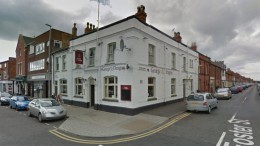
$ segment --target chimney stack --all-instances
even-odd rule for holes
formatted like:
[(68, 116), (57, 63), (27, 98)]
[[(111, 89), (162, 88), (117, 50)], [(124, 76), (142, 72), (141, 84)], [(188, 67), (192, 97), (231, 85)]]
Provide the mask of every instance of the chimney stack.
[(87, 27), (85, 29), (85, 34), (91, 32), (92, 31), (92, 27), (91, 29), (92, 26), (93, 25), (88, 22), (87, 23)]
[(192, 50), (197, 51), (197, 47), (196, 42), (192, 42), (191, 47)]
[(182, 38), (180, 34), (180, 32), (174, 32), (174, 36), (173, 39), (180, 43), (182, 42)]
[(77, 37), (77, 32), (76, 23), (74, 23), (74, 25), (72, 29), (72, 33), (73, 37)]
[(134, 15), (137, 16), (138, 19), (145, 23), (146, 23), (146, 19), (147, 15), (145, 11), (145, 6), (141, 5), (142, 6), (138, 6), (137, 9), (137, 13)]

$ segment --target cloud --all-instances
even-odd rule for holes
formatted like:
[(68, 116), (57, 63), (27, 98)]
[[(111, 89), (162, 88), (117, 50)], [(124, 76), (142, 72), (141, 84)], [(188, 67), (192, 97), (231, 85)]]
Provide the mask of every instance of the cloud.
[(11, 0), (8, 1), (4, 0), (0, 0), (1, 5), (0, 6), (0, 19), (1, 17), (0, 26), (1, 31), (0, 35), (0, 39), (7, 40), (13, 40), (13, 41), (17, 40), (19, 33), (29, 36), (33, 37), (38, 35), (48, 30), (48, 27), (45, 26), (46, 23), (50, 24), (54, 28), (67, 32), (71, 33), (71, 29), (74, 22), (80, 21), (91, 14), (92, 7), (84, 8), (84, 12), (82, 10), (75, 14), (71, 14), (71, 13), (56, 9), (45, 3), (40, 0), (25, 0), (21, 1)]

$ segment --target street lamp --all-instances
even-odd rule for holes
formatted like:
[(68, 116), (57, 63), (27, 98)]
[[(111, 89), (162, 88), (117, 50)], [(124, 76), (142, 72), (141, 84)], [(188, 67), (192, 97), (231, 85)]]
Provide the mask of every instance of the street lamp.
[(51, 60), (50, 62), (51, 58), (50, 60), (50, 54), (51, 50), (50, 52), (51, 48), (51, 32), (52, 26), (48, 24), (44, 24), (49, 27), (49, 41), (48, 45), (49, 43), (48, 54), (48, 97), (52, 96), (51, 95)]

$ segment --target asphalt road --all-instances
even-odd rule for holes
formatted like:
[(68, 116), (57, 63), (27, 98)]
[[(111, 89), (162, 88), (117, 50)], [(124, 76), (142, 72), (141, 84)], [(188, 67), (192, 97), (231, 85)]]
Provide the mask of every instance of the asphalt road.
[[(186, 117), (180, 120), (168, 127), (154, 134), (142, 137), (136, 140), (131, 140), (107, 145), (120, 146), (175, 146), (227, 146), (260, 145), (260, 119), (259, 115), (260, 109), (260, 95), (257, 94), (256, 87), (251, 87), (241, 93), (234, 95), (232, 99), (228, 100), (220, 100), (219, 102), (218, 109), (213, 110), (210, 115), (202, 112), (192, 113)], [(63, 146), (89, 145), (87, 144), (81, 144), (64, 140), (50, 133), (49, 131), (60, 125), (64, 120), (49, 122), (39, 123), (36, 118), (30, 118), (26, 116), (26, 111), (17, 111), (9, 109), (7, 106), (0, 106), (0, 145), (3, 146)], [(96, 146), (103, 146), (97, 143)]]

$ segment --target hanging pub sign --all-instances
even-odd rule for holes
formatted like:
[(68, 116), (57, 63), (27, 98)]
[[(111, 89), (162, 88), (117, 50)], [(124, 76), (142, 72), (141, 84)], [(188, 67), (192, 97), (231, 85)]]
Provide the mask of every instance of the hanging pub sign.
[(75, 64), (83, 64), (83, 51), (77, 50), (75, 52)]

